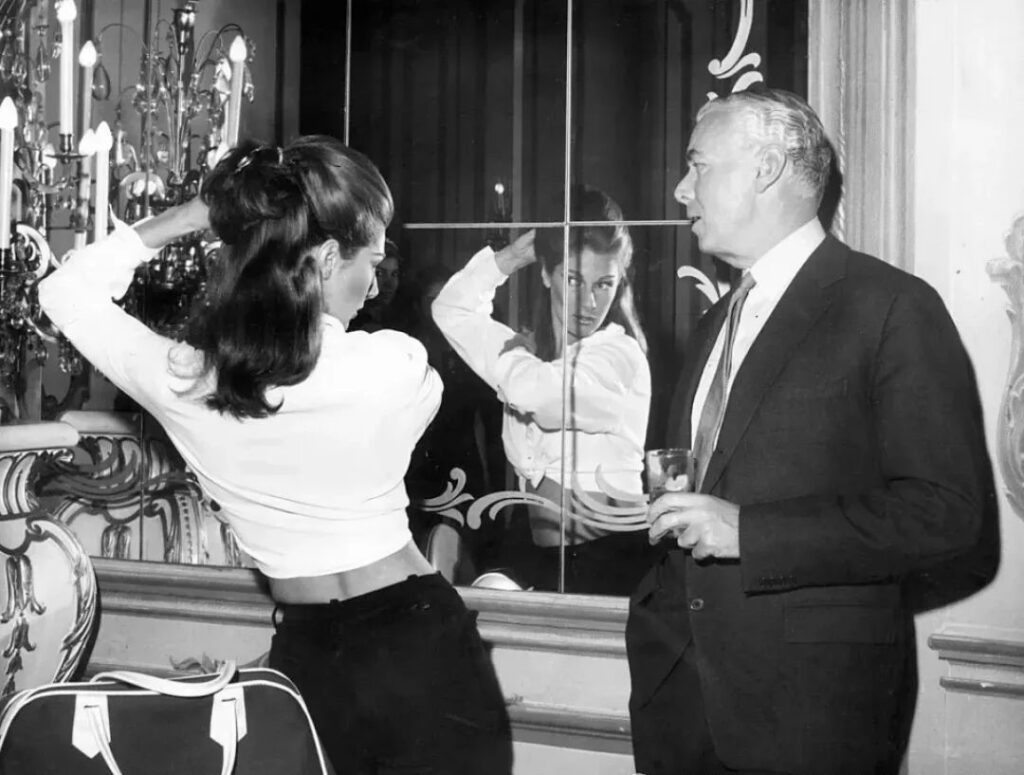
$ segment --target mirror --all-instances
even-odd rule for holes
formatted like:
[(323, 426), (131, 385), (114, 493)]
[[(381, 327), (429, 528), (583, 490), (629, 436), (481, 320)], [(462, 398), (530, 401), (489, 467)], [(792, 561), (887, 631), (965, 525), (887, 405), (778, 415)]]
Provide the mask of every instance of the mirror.
[[(662, 445), (671, 395), (690, 331), (731, 279), (712, 259), (697, 252), (673, 191), (685, 168), (684, 154), (693, 116), (709, 96), (763, 82), (803, 94), (807, 91), (807, 2), (756, 4), (738, 0), (616, 0), (612, 2), (353, 0), (343, 3), (219, 3), (201, 6), (198, 24), (205, 29), (244, 19), (246, 35), (263, 35), (250, 64), (256, 92), (242, 131), (281, 142), (300, 132), (341, 136), (376, 162), (392, 188), (397, 212), (388, 234), (395, 258), (382, 269), (380, 285), (391, 290), (367, 306), (357, 325), (396, 327), (421, 340), (446, 384), (444, 405), (413, 457), (407, 482), (416, 539), (458, 584), (470, 584), (493, 570), (496, 584), (578, 593), (626, 595), (651, 560), (643, 524), (642, 450)], [(570, 256), (544, 272), (540, 262), (514, 273), (494, 291), (492, 320), (537, 346), (538, 322), (556, 295), (569, 310), (596, 301), (611, 274), (613, 298), (627, 279), (647, 352), (622, 385), (608, 371), (592, 373), (561, 358), (538, 359), (559, 399), (557, 410), (545, 409), (543, 423), (511, 423), (514, 412), (439, 329), (428, 309), (440, 291), (485, 246), (499, 249), (534, 227), (546, 231)], [(107, 471), (133, 493), (141, 533), (128, 535), (105, 524), (91, 540), (105, 556), (245, 565), (246, 559), (177, 472), (175, 454), (150, 422), (92, 376), (88, 399), (77, 408), (122, 410), (123, 444), (97, 440), (78, 463)], [(574, 224), (572, 187), (579, 183), (602, 191), (621, 208), (632, 246), (631, 263), (594, 263), (585, 251), (573, 250), (588, 227)], [(138, 69), (137, 53), (118, 52), (104, 37), (103, 59), (114, 83), (129, 83)], [(577, 311), (559, 320), (558, 333), (586, 350), (616, 317), (607, 315), (579, 337)], [(94, 27), (98, 31), (135, 5), (124, 1), (96, 4)], [(54, 356), (47, 379), (55, 396), (68, 393)], [(607, 384), (594, 405), (586, 405), (585, 379)], [(588, 424), (594, 411), (616, 418), (614, 432)], [(140, 464), (147, 475), (137, 482), (125, 477), (123, 467)], [(634, 395), (633, 404), (615, 408), (613, 392)], [(639, 347), (640, 338), (625, 332), (618, 345)], [(521, 434), (519, 449), (509, 450), (510, 427)], [(94, 113), (116, 118), (110, 105), (95, 104)], [(195, 549), (179, 540), (192, 535)]]

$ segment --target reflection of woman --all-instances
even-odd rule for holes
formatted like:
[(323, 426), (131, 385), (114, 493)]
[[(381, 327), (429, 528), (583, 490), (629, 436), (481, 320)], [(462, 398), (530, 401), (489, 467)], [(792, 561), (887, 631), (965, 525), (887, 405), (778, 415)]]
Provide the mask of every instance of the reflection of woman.
[[(588, 517), (600, 516), (571, 491), (583, 491), (591, 502), (612, 506), (643, 500), (640, 475), (651, 391), (645, 341), (633, 303), (629, 274), (633, 245), (618, 205), (600, 190), (577, 186), (571, 192), (573, 221), (609, 221), (607, 225), (578, 227), (570, 230), (568, 288), (563, 288), (563, 231), (551, 229), (527, 233), (496, 254), (488, 248), (479, 252), (444, 288), (433, 306), (436, 321), (461, 357), (492, 386), (505, 405), (503, 438), (507, 459), (532, 490), (558, 504), (565, 486), (572, 511)], [(575, 519), (565, 523), (567, 544), (566, 591), (625, 594), (646, 570), (648, 546), (641, 535), (612, 533)], [(495, 290), (513, 273), (540, 258), (544, 288), (534, 336), (525, 338), (490, 317)], [(532, 567), (518, 567), (537, 588), (553, 588), (557, 574), (561, 521), (551, 510), (533, 508), (530, 517)], [(565, 457), (562, 444), (564, 367), (569, 370)], [(567, 328), (568, 340), (562, 343), (563, 327)], [(563, 483), (563, 463), (569, 481)]]
[[(373, 163), (330, 138), (308, 137), (282, 149), (246, 143), (226, 155), (203, 185), (201, 197), (79, 251), (40, 286), (40, 301), (51, 319), (90, 361), (159, 420), (268, 582), (279, 609), (269, 663), (293, 678), (306, 700), (337, 772), (372, 773), (384, 766), (420, 771), (510, 772), (511, 749), (503, 698), (472, 619), (457, 593), (432, 569), (410, 540), (403, 477), (414, 444), (437, 409), (442, 387), (420, 344), (398, 332), (348, 333), (345, 327), (375, 288), (374, 267), (384, 253), (384, 230), (393, 212), (390, 192)], [(207, 297), (191, 317), (184, 344), (159, 336), (111, 302), (126, 291), (136, 270), (166, 243), (211, 225), (225, 245), (212, 266)]]
[(348, 326), (350, 331), (361, 330), (372, 332), (385, 328), (407, 332), (410, 325), (408, 312), (405, 308), (399, 294), (401, 282), (401, 259), (396, 243), (386, 238), (384, 256), (375, 269), (377, 295), (369, 299)]
[[(501, 406), (486, 383), (470, 369), (449, 344), (431, 316), (430, 307), (453, 272), (440, 266), (431, 266), (418, 273), (416, 286), (418, 290), (417, 321), (410, 332), (425, 346), (429, 364), (439, 373), (445, 388), (440, 409), (415, 449), (406, 482), (414, 502), (439, 496), (450, 483), (452, 470), (457, 468), (466, 475), (465, 491), (478, 496), (497, 488), (506, 468), (498, 440), (501, 433)], [(463, 566), (468, 572), (491, 561), (491, 548), (500, 529), (495, 523), (487, 522), (474, 530), (462, 529), (463, 544), (472, 561)], [(424, 532), (439, 521), (439, 515), (413, 512), (414, 535), (418, 527)], [(472, 575), (455, 581), (473, 581)]]

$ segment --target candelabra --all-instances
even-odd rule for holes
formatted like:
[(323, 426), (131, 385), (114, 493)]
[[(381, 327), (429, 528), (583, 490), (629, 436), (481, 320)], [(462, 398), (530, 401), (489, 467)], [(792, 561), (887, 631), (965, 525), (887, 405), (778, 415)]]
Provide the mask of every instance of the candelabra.
[[(40, 367), (54, 348), (58, 352), (60, 369), (74, 377), (83, 373), (81, 357), (40, 317), (35, 284), (64, 259), (50, 245), (70, 231), (75, 249), (106, 234), (111, 210), (128, 223), (195, 197), (204, 173), (237, 140), (242, 100), (253, 100), (253, 84), (248, 68), (254, 49), (238, 25), (230, 24), (196, 38), (196, 3), (187, 1), (143, 36), (121, 23), (107, 25), (73, 57), (76, 6), (72, 0), (0, 0), (0, 219), (0, 424), (12, 418), (38, 419), (45, 413), (40, 376), (32, 386), (27, 373)], [(194, 298), (203, 291), (209, 261), (215, 260), (216, 246), (197, 234), (169, 246), (139, 272), (123, 304), (157, 331), (177, 333)], [(138, 81), (112, 96), (111, 80), (103, 61), (103, 47), (128, 32), (142, 38)], [(74, 67), (81, 65), (83, 134), (77, 143), (74, 128)], [(58, 80), (59, 122), (48, 121), (46, 93)], [(113, 130), (103, 121), (94, 132), (90, 127), (93, 106), (113, 115)], [(54, 403), (52, 411), (74, 408), (64, 402)], [(124, 120), (129, 113), (137, 114), (138, 122)]]
[(50, 338), (39, 326), (39, 307), (32, 292), (36, 281), (52, 267), (52, 255), (43, 234), (49, 233), (49, 216), (59, 189), (71, 181), (49, 141), (43, 113), (45, 90), (53, 58), (60, 55), (64, 42), (62, 31), (50, 36), (45, 6), (25, 0), (0, 5), (0, 139), (0, 423), (34, 414), (31, 400), (26, 401), (27, 365), (41, 366), (49, 354), (43, 340)]
[[(165, 33), (143, 48), (138, 83), (121, 93), (116, 110), (120, 118), (123, 100), (129, 97), (140, 119), (140, 146), (132, 145), (119, 119), (116, 124), (117, 147), (113, 170), (113, 183), (121, 216), (129, 222), (197, 196), (201, 178), (227, 148), (237, 143), (242, 98), (253, 100), (253, 85), (247, 64), (254, 51), (238, 24), (228, 24), (195, 40), (196, 7), (192, 2), (174, 10), (172, 22), (157, 24)], [(156, 259), (140, 269), (126, 303), (131, 310), (154, 328), (173, 335), (178, 331), (193, 299), (203, 292), (209, 262), (214, 259), (216, 246), (196, 234), (166, 247)]]

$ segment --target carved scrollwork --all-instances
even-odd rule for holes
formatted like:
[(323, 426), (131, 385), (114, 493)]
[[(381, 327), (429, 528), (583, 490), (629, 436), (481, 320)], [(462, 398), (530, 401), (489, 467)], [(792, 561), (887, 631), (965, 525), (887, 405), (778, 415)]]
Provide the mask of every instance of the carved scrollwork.
[(997, 456), (1009, 503), (1018, 516), (1024, 518), (1024, 351), (1024, 264), (1024, 214), (1015, 219), (1005, 241), (1007, 256), (990, 259), (985, 268), (991, 279), (1002, 287), (1011, 303), (1007, 311), (1011, 327), (1010, 361), (1006, 386), (999, 413)]
[[(564, 511), (561, 504), (535, 493), (528, 492), (524, 489), (492, 492), (478, 498), (464, 491), (466, 483), (466, 473), (457, 467), (450, 470), (451, 479), (442, 495), (422, 501), (418, 506), (424, 511), (452, 519), (457, 525), (473, 530), (479, 529), (485, 516), (493, 520), (502, 509), (517, 505), (527, 505), (547, 510), (557, 516), (563, 513), (570, 519), (607, 532), (631, 532), (645, 530), (649, 527), (646, 521), (647, 504), (635, 495), (619, 491), (604, 478), (600, 470), (596, 471), (596, 479), (600, 492), (615, 502), (627, 504), (622, 506), (610, 505), (592, 495), (580, 486), (577, 476), (573, 473), (570, 503)], [(465, 513), (459, 508), (469, 504)]]
[[(740, 0), (740, 20), (730, 49), (723, 59), (713, 59), (708, 65), (708, 72), (719, 80), (731, 78), (747, 67), (754, 68), (738, 77), (731, 91), (736, 92), (744, 90), (754, 83), (764, 81), (763, 74), (757, 71), (762, 61), (761, 55), (755, 52), (743, 53), (748, 43), (754, 17), (754, 0)], [(711, 91), (706, 94), (709, 100), (717, 98), (718, 93)]]
[(0, 700), (21, 688), (70, 679), (82, 656), (96, 613), (96, 584), (91, 561), (72, 532), (51, 518), (35, 493), (35, 483), (40, 470), (50, 465), (63, 465), (70, 457), (70, 448), (78, 438), (73, 429), (60, 423), (42, 423), (7, 431), (0, 446), (0, 554), (3, 558), (4, 573), (0, 594), (0, 632), (6, 637), (0, 656), (4, 677)]
[(705, 273), (693, 266), (682, 266), (677, 269), (677, 277), (681, 280), (689, 278), (695, 282), (698, 290), (712, 305), (718, 301), (722, 295), (721, 291), (716, 283)]
[(114, 428), (109, 417), (87, 417), (81, 412), (75, 419), (81, 426), (93, 422), (95, 430), (82, 430), (76, 458), (50, 465), (41, 492), (61, 499), (54, 517), (75, 529), (94, 555), (115, 559), (142, 559), (191, 564), (213, 564), (243, 567), (250, 563), (226, 527), (212, 513), (193, 474), (187, 470), (169, 442), (161, 437), (142, 437), (134, 427)]

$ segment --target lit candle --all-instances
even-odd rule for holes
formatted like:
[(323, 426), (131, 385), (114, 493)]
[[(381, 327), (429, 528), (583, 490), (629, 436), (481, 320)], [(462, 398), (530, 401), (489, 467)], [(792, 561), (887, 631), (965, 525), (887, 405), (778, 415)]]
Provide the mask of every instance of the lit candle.
[(506, 217), (505, 190), (503, 183), (499, 181), (495, 184), (494, 189), (497, 196), (497, 216), (498, 220), (504, 221)]
[(60, 23), (62, 40), (60, 60), (60, 86), (59, 121), (60, 133), (64, 135), (73, 135), (74, 124), (73, 119), (74, 62), (72, 48), (74, 41), (74, 21), (77, 16), (77, 9), (74, 0), (61, 0), (56, 11), (57, 18)]
[(247, 54), (247, 49), (243, 37), (239, 34), (230, 46), (228, 55), (232, 65), (230, 89), (226, 127), (226, 143), (229, 148), (237, 144), (239, 133), (241, 104), (244, 75), (244, 65)]
[(84, 247), (87, 241), (87, 230), (90, 195), (91, 158), (96, 153), (96, 135), (92, 129), (88, 129), (83, 134), (78, 146), (78, 152), (82, 158), (79, 163), (80, 167), (78, 194), (78, 222), (75, 229), (73, 248), (78, 249)]
[(113, 137), (107, 122), (103, 121), (98, 126), (95, 132), (96, 159), (95, 164), (95, 202), (93, 242), (98, 241), (107, 235), (108, 225), (109, 171), (110, 150), (113, 144)]
[(17, 111), (11, 97), (5, 97), (0, 105), (0, 248), (5, 249), (10, 248), (11, 226), (11, 203), (13, 184), (14, 131), (18, 120)]
[(87, 40), (80, 50), (78, 61), (83, 70), (81, 83), (82, 105), (82, 126), (83, 130), (91, 128), (91, 110), (93, 73), (97, 60), (97, 52), (92, 40)]

